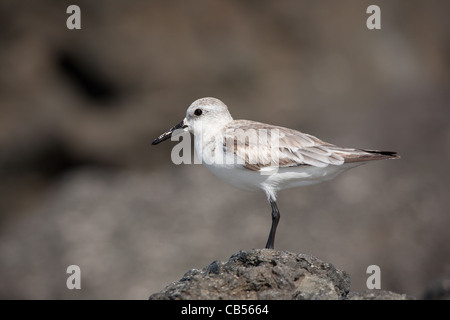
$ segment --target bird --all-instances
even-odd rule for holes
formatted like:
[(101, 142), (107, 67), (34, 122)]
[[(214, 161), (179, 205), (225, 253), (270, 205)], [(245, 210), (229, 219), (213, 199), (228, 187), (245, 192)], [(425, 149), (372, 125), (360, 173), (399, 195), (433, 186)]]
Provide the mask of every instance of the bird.
[(227, 107), (221, 100), (211, 97), (196, 99), (187, 109), (185, 118), (180, 122), (153, 140), (152, 145), (156, 145), (170, 138), (188, 132), (194, 136), (194, 145), (197, 156), (210, 171), (221, 179), (235, 187), (244, 190), (253, 191), (262, 190), (266, 195), (271, 207), (271, 214), (272, 222), (265, 248), (274, 249), (276, 232), (280, 217), (280, 212), (277, 205), (277, 195), (279, 191), (291, 188), (310, 185), (333, 179), (341, 173), (349, 169), (374, 160), (393, 159), (399, 159), (397, 152), (352, 148), (343, 148), (324, 141), (314, 136), (295, 130), (279, 126), (248, 120), (234, 120)]

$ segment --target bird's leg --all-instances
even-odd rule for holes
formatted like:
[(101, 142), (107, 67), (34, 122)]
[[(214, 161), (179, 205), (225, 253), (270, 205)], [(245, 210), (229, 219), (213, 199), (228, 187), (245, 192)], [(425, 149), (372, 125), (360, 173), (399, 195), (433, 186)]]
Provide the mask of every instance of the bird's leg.
[(274, 249), (274, 245), (276, 230), (280, 217), (280, 213), (277, 207), (276, 202), (276, 201), (269, 197), (269, 201), (271, 205), (272, 209), (272, 223), (268, 239), (265, 248), (268, 249)]

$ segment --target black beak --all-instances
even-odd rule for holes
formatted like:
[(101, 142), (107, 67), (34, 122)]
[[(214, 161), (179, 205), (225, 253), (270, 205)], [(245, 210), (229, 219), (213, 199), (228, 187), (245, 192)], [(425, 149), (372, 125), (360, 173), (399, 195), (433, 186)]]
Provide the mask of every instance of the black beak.
[(187, 126), (184, 121), (184, 120), (182, 121), (170, 129), (166, 132), (162, 134), (153, 141), (152, 144), (153, 145), (159, 144), (161, 142), (170, 138), (175, 130), (180, 129), (186, 128)]

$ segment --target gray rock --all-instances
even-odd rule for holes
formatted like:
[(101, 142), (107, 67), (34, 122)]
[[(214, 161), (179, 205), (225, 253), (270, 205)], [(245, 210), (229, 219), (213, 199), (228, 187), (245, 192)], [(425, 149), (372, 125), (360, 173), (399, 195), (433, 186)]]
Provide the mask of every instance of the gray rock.
[(346, 299), (349, 300), (413, 300), (414, 298), (408, 295), (404, 294), (400, 294), (389, 291), (379, 290), (367, 290), (366, 292), (360, 293), (350, 292), (347, 297)]
[(293, 300), (342, 300), (346, 299), (357, 300), (400, 300), (413, 299), (408, 296), (381, 290), (367, 291), (362, 294), (356, 293), (349, 293), (350, 287), (350, 277), (346, 272), (335, 268), (332, 264), (324, 262), (313, 256), (304, 254), (297, 254), (285, 251), (277, 251), (265, 249), (254, 249), (249, 251), (240, 251), (234, 255), (226, 262), (214, 261), (208, 266), (204, 267), (200, 270), (196, 269), (189, 270), (178, 282), (171, 283), (163, 290), (150, 296), (150, 300), (189, 300), (206, 299), (215, 300), (226, 299)]
[(293, 299), (299, 300), (310, 299), (320, 300), (327, 299), (344, 299), (349, 291), (350, 287), (350, 278), (346, 272), (336, 269), (333, 265), (323, 262), (315, 257), (309, 255), (263, 249), (254, 249), (249, 251), (240, 251), (234, 255), (226, 262), (215, 261), (200, 270), (194, 269), (187, 272), (180, 281), (172, 283), (161, 292), (153, 294), (150, 298), (155, 300), (166, 299)]

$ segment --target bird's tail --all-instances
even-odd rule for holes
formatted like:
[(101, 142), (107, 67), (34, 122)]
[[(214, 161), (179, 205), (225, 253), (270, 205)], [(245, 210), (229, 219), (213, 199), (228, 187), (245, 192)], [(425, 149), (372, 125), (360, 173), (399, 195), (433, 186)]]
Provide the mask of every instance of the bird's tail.
[(389, 151), (370, 150), (362, 149), (357, 149), (343, 148), (335, 151), (335, 152), (340, 155), (344, 158), (344, 163), (364, 162), (369, 161), (375, 160), (392, 159), (401, 159), (397, 152)]

